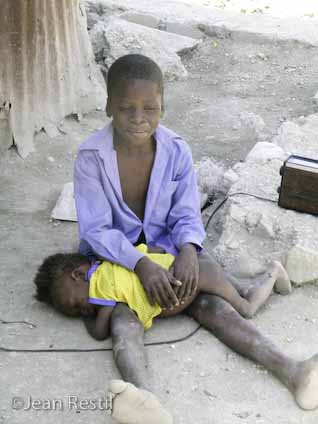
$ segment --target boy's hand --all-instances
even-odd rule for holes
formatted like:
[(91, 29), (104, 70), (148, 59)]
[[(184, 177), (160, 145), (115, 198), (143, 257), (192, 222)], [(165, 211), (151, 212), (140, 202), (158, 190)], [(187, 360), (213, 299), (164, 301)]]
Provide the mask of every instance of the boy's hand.
[(157, 303), (163, 308), (169, 308), (179, 304), (177, 296), (171, 285), (180, 286), (181, 284), (170, 272), (147, 258), (148, 257), (143, 257), (138, 262), (135, 268), (135, 272), (139, 278), (144, 288), (149, 301), (151, 305)]
[(181, 248), (178, 256), (175, 259), (170, 269), (176, 279), (182, 281), (182, 286), (176, 288), (175, 291), (178, 299), (182, 302), (187, 298), (194, 294), (195, 290), (197, 289), (199, 277), (199, 266), (196, 249), (192, 244), (188, 243)]

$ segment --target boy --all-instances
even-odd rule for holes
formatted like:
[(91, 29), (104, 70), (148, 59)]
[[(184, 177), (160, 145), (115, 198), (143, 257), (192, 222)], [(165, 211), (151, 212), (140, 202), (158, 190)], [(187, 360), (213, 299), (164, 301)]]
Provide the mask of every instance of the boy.
[[(119, 59), (110, 67), (107, 77), (108, 98), (106, 112), (113, 120), (110, 125), (94, 134), (80, 147), (75, 166), (74, 181), (75, 198), (79, 223), (80, 240), (80, 252), (91, 257), (98, 257), (120, 265), (136, 273), (151, 304), (157, 304), (164, 308), (175, 306), (174, 313), (180, 312), (196, 292), (200, 274), (208, 275), (222, 286), (228, 280), (219, 265), (202, 250), (202, 243), (205, 236), (200, 213), (198, 192), (190, 149), (182, 139), (171, 131), (159, 124), (164, 108), (163, 78), (159, 67), (151, 60), (141, 55), (128, 55)], [(234, 350), (261, 364), (275, 375), (293, 393), (298, 404), (305, 409), (312, 409), (318, 406), (318, 356), (299, 362), (288, 357), (266, 338), (250, 323), (246, 321), (220, 297), (200, 294), (186, 312), (194, 318)], [(134, 315), (121, 303), (113, 310), (111, 324), (115, 360), (125, 380), (135, 384), (139, 388), (148, 388), (149, 382), (143, 344), (143, 329)], [(176, 257), (168, 270), (150, 260), (146, 255), (134, 247), (141, 243), (158, 247)], [(116, 405), (123, 406), (132, 413), (137, 406), (124, 397), (126, 385), (122, 382), (121, 387), (112, 388), (117, 395)], [(231, 279), (231, 283), (243, 294), (237, 282)], [(182, 285), (174, 289), (175, 280), (181, 281)]]
[[(143, 288), (135, 273), (117, 265), (106, 261), (101, 263), (97, 262), (91, 265), (87, 257), (79, 254), (57, 254), (47, 258), (40, 267), (34, 281), (37, 287), (37, 300), (45, 301), (67, 315), (72, 316), (83, 316), (88, 331), (96, 340), (103, 340), (109, 336), (109, 325), (112, 311), (117, 302), (127, 303), (131, 310), (135, 312), (146, 330), (150, 328), (154, 317), (161, 316), (173, 315), (175, 311), (173, 307), (169, 310), (162, 310), (158, 304), (150, 305)], [(189, 304), (200, 291), (217, 295), (225, 299), (242, 314), (249, 317), (253, 316), (269, 295), (275, 283), (279, 291), (287, 293), (291, 289), (288, 277), (282, 266), (276, 261), (272, 266), (270, 273), (266, 274), (264, 281), (248, 291), (247, 300), (240, 296), (229, 282), (222, 283), (201, 272), (197, 289), (193, 296), (187, 299), (182, 308), (186, 308)], [(168, 270), (174, 259), (171, 254), (155, 253), (145, 245), (141, 244), (135, 248), (155, 263)], [(177, 287), (181, 286), (181, 282), (175, 281)]]

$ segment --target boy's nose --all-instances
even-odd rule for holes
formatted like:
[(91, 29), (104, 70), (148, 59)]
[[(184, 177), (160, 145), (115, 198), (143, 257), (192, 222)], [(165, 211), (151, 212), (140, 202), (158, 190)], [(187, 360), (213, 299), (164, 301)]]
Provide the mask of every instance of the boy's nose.
[(138, 123), (143, 122), (144, 118), (144, 114), (142, 110), (136, 109), (135, 109), (132, 114), (131, 119), (134, 122)]

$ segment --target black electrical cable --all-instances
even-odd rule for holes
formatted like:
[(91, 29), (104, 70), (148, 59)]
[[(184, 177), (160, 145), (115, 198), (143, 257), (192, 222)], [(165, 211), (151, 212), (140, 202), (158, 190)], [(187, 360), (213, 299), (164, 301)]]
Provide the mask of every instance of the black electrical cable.
[[(0, 352), (28, 353), (53, 353), (51, 352), (60, 353), (75, 353), (80, 352), (78, 353), (85, 352), (103, 352), (112, 351), (112, 348), (102, 348), (72, 349), (71, 348), (67, 349), (15, 349), (3, 347), (0, 346)], [(202, 325), (198, 325), (192, 332), (185, 336), (181, 338), (164, 341), (157, 342), (153, 342), (145, 343), (145, 346), (154, 346), (170, 344), (174, 344), (185, 341), (191, 337), (198, 332)]]
[(261, 200), (268, 201), (273, 203), (277, 203), (277, 200), (267, 198), (253, 194), (249, 193), (241, 192), (235, 192), (237, 193), (233, 193), (225, 197), (218, 206), (214, 209), (209, 217), (205, 226), (205, 230), (207, 230), (209, 224), (212, 219), (221, 207), (225, 204), (229, 197), (233, 197), (237, 195), (243, 195), (253, 197)]

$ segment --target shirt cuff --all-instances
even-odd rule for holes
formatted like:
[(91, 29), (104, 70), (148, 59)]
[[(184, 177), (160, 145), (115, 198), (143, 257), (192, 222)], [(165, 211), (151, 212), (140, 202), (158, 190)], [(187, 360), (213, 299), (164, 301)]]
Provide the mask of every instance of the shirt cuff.
[(140, 252), (135, 248), (133, 247), (130, 251), (129, 249), (129, 254), (127, 251), (126, 255), (124, 252), (124, 261), (122, 261), (125, 267), (133, 271), (135, 270), (136, 265), (139, 260), (145, 256), (145, 254)]
[(185, 235), (180, 237), (180, 244), (178, 247), (179, 251), (182, 247), (182, 246), (188, 243), (191, 243), (196, 249), (197, 253), (201, 252), (203, 249), (203, 247), (200, 241), (196, 239), (192, 236), (188, 235)]

